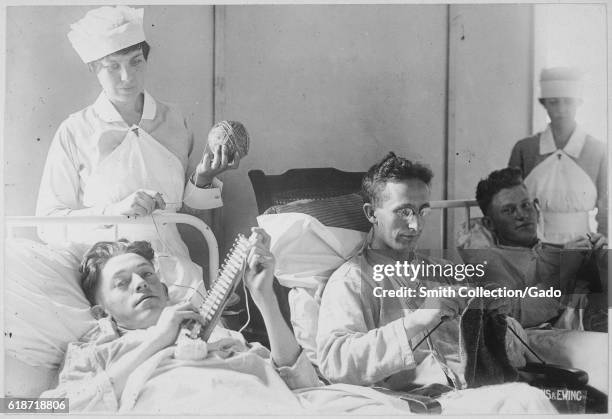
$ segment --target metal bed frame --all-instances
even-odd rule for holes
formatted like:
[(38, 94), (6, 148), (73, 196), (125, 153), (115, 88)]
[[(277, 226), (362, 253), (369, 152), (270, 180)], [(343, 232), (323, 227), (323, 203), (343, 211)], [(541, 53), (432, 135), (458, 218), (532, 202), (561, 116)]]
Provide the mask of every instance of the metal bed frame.
[(119, 216), (9, 216), (5, 217), (6, 234), (7, 238), (15, 238), (17, 235), (15, 229), (19, 227), (35, 227), (52, 224), (57, 225), (65, 225), (64, 234), (67, 235), (67, 225), (86, 224), (94, 223), (108, 225), (114, 225), (114, 239), (118, 239), (119, 231), (118, 226), (128, 224), (134, 225), (141, 224), (145, 225), (150, 224), (162, 225), (171, 224), (187, 224), (197, 229), (203, 236), (207, 243), (208, 251), (209, 273), (209, 283), (213, 283), (216, 278), (219, 266), (219, 253), (217, 241), (211, 229), (205, 222), (194, 216), (180, 213), (161, 213), (143, 217)]

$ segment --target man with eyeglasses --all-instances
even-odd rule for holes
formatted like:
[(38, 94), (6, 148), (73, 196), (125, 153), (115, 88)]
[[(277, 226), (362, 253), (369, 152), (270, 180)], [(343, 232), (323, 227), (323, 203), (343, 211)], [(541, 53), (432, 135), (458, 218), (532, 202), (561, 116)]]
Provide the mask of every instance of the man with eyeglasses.
[(504, 287), (521, 290), (534, 287), (538, 290), (560, 289), (563, 297), (528, 296), (512, 299), (510, 314), (527, 327), (541, 326), (547, 323), (557, 328), (602, 331), (607, 331), (607, 239), (599, 233), (586, 233), (563, 245), (541, 242), (538, 237), (539, 206), (537, 199), (532, 199), (524, 182), (519, 168), (506, 168), (491, 173), (487, 178), (480, 181), (476, 191), (476, 198), (484, 216), (482, 222), (493, 234), (496, 243), (491, 249), (459, 249), (465, 263), (487, 263), (485, 279), (488, 286)]
[[(542, 400), (540, 391), (520, 382), (466, 390), (467, 385), (464, 374), (466, 354), (461, 354), (459, 317), (468, 304), (468, 299), (449, 292), (441, 296), (422, 296), (417, 289), (435, 290), (439, 287), (451, 290), (458, 286), (454, 278), (429, 276), (402, 269), (406, 262), (413, 267), (432, 265), (447, 265), (451, 262), (421, 255), (416, 248), (429, 210), (430, 188), (433, 173), (427, 166), (390, 154), (370, 168), (362, 182), (363, 210), (372, 227), (360, 251), (332, 274), (322, 295), (317, 334), (317, 352), (320, 371), (330, 382), (363, 385), (376, 385), (393, 390), (408, 390), (431, 384), (449, 384), (447, 389), (462, 390), (444, 394), (438, 399), (444, 411), (452, 413), (487, 413), (503, 411), (507, 413), (547, 411), (548, 403)], [(508, 332), (505, 342), (513, 365), (525, 363), (524, 349)], [(515, 320), (514, 329), (523, 331)]]

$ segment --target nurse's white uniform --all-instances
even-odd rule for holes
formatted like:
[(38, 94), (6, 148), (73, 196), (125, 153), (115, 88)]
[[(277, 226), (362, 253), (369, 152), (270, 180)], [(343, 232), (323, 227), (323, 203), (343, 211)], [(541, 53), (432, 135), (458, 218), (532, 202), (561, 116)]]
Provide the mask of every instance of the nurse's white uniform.
[(586, 140), (586, 135), (581, 129), (577, 128), (565, 147), (561, 149), (555, 148), (550, 126), (540, 136), (539, 148), (540, 155), (553, 152), (534, 168), (525, 179), (525, 183), (531, 195), (539, 200), (541, 213), (539, 225), (539, 234), (541, 239), (546, 242), (563, 244), (588, 232), (596, 231), (595, 215), (593, 210), (596, 206), (598, 195), (596, 186), (590, 176), (573, 160), (579, 155)]
[[(216, 179), (211, 189), (196, 188), (191, 182), (185, 182), (187, 166), (191, 149), (192, 137), (177, 109), (155, 100), (145, 91), (142, 121), (137, 125), (127, 126), (103, 92), (93, 105), (72, 115), (60, 126), (49, 151), (41, 184), (37, 206), (37, 215), (102, 215), (109, 205), (119, 202), (140, 188), (159, 192), (167, 203), (165, 211), (174, 212), (182, 207), (183, 202), (195, 209), (208, 209), (221, 206), (221, 183)], [(135, 240), (150, 240), (158, 256), (158, 263), (173, 271), (173, 275), (184, 277), (176, 284), (187, 286), (197, 278), (201, 281), (201, 269), (190, 261), (188, 249), (182, 240), (175, 225), (152, 224), (119, 227), (119, 237)], [(104, 240), (115, 240), (114, 225), (74, 225), (67, 228), (46, 228), (40, 231), (41, 237), (48, 243), (78, 242), (91, 244)], [(175, 147), (173, 152), (167, 147)]]

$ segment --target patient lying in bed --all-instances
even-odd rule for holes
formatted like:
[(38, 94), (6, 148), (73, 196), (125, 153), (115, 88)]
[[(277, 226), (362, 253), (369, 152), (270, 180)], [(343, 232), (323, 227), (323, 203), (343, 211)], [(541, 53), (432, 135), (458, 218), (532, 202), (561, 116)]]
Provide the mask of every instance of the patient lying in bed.
[(42, 397), (69, 397), (71, 411), (120, 411), (164, 413), (249, 414), (296, 413), (302, 411), (381, 413), (406, 413), (407, 405), (397, 399), (385, 396), (371, 389), (348, 386), (322, 387), (311, 364), (304, 355), (281, 316), (272, 287), (274, 259), (269, 250), (269, 236), (261, 229), (255, 229), (251, 238), (254, 244), (247, 260), (248, 264), (244, 279), (264, 319), (270, 337), (271, 351), (258, 344), (247, 344), (239, 333), (217, 328), (209, 340), (207, 358), (199, 361), (175, 359), (174, 354), (175, 344), (181, 323), (188, 319), (199, 319), (200, 315), (189, 302), (174, 304), (169, 300), (167, 290), (156, 274), (152, 264), (153, 252), (148, 242), (100, 242), (93, 246), (85, 256), (82, 266), (82, 286), (99, 324), (78, 342), (69, 345), (57, 388), (43, 393)]

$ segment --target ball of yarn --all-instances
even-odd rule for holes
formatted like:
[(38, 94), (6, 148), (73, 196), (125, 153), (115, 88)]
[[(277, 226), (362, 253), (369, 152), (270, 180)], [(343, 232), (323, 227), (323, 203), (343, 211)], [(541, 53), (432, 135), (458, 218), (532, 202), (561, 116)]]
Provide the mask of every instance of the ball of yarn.
[(188, 333), (180, 333), (177, 342), (175, 349), (174, 356), (176, 359), (187, 360), (201, 360), (205, 359), (208, 353), (208, 346), (206, 342), (198, 338), (193, 338), (189, 337)]
[(208, 143), (211, 150), (213, 150), (220, 145), (227, 144), (229, 156), (235, 156), (237, 152), (239, 158), (242, 158), (248, 154), (250, 140), (248, 132), (242, 123), (235, 121), (228, 121), (224, 120), (217, 123), (210, 129), (208, 136)]

